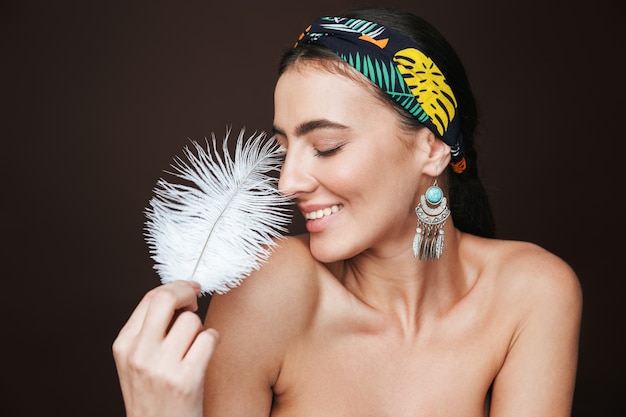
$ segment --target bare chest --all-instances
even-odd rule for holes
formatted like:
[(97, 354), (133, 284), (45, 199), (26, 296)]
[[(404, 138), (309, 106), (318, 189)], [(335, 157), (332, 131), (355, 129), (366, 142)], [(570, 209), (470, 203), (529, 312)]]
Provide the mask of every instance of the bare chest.
[(482, 323), (468, 328), (451, 332), (434, 333), (426, 337), (408, 340), (391, 336), (387, 333), (344, 332), (333, 334), (334, 329), (327, 329), (304, 340), (289, 352), (275, 388), (274, 416), (358, 416), (362, 417), (407, 416), (484, 416), (485, 396), (506, 354), (505, 341)]

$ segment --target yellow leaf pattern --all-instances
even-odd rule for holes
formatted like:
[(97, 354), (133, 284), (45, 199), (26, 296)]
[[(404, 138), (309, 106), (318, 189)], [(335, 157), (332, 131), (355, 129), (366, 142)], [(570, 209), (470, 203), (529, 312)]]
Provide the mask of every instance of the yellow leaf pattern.
[(407, 48), (396, 52), (393, 60), (398, 64), (397, 68), (403, 76), (405, 81), (418, 101), (437, 129), (442, 136), (455, 115), (457, 104), (455, 97), (443, 74), (431, 59), (415, 48)]

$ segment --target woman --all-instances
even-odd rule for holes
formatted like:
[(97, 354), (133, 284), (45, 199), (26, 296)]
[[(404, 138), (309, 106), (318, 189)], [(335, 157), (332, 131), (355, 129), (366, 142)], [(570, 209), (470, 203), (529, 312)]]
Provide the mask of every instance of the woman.
[(240, 287), (212, 298), (203, 328), (194, 310), (197, 286), (181, 281), (154, 289), (138, 307), (113, 346), (128, 415), (215, 415), (215, 416), (569, 416), (576, 372), (581, 290), (574, 272), (559, 258), (530, 243), (494, 240), (491, 213), (477, 173), (474, 137), (476, 107), (461, 62), (436, 30), (418, 17), (387, 9), (362, 10), (340, 18), (319, 18), (284, 56), (275, 92), (274, 132), (286, 151), (278, 188), (293, 198), (306, 219), (307, 235), (287, 238), (260, 271), (247, 278)]

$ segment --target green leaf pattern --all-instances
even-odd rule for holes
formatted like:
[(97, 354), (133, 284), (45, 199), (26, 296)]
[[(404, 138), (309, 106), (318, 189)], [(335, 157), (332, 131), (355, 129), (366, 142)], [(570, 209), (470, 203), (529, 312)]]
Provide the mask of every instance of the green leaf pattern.
[(402, 74), (396, 69), (396, 65), (392, 62), (386, 62), (374, 59), (367, 55), (362, 55), (358, 53), (353, 54), (340, 54), (340, 57), (350, 65), (367, 77), (371, 81), (394, 99), (413, 116), (423, 123), (429, 119), (427, 115), (411, 90), (404, 81)]

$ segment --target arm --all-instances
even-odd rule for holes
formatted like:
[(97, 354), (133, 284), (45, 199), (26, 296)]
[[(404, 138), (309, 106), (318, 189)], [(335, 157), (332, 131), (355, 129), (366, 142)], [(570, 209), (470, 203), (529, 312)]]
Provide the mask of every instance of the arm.
[(112, 347), (126, 410), (127, 417), (154, 417), (165, 416), (197, 417), (202, 415), (202, 395), (205, 373), (209, 360), (217, 342), (217, 333), (211, 329), (203, 330), (200, 318), (194, 313), (197, 308), (197, 296), (200, 286), (194, 283), (180, 281), (158, 287), (147, 293), (138, 305), (116, 338)]
[(575, 273), (561, 260), (542, 250), (533, 250), (530, 256), (524, 256), (508, 265), (515, 284), (511, 290), (518, 294), (511, 299), (523, 306), (520, 311), (522, 318), (512, 339), (508, 354), (501, 369), (494, 382), (491, 412), (491, 417), (570, 417), (576, 372), (582, 300), (581, 288)]
[(204, 405), (204, 416), (255, 417), (253, 416), (270, 416), (273, 397), (272, 388), (278, 377), (288, 347), (305, 332), (314, 310), (317, 296), (313, 263), (306, 243), (290, 237), (287, 241), (282, 241), (269, 260), (261, 269), (244, 280), (240, 286), (223, 295), (215, 295), (211, 300), (204, 325), (220, 331), (220, 344), (208, 369), (205, 386)]

